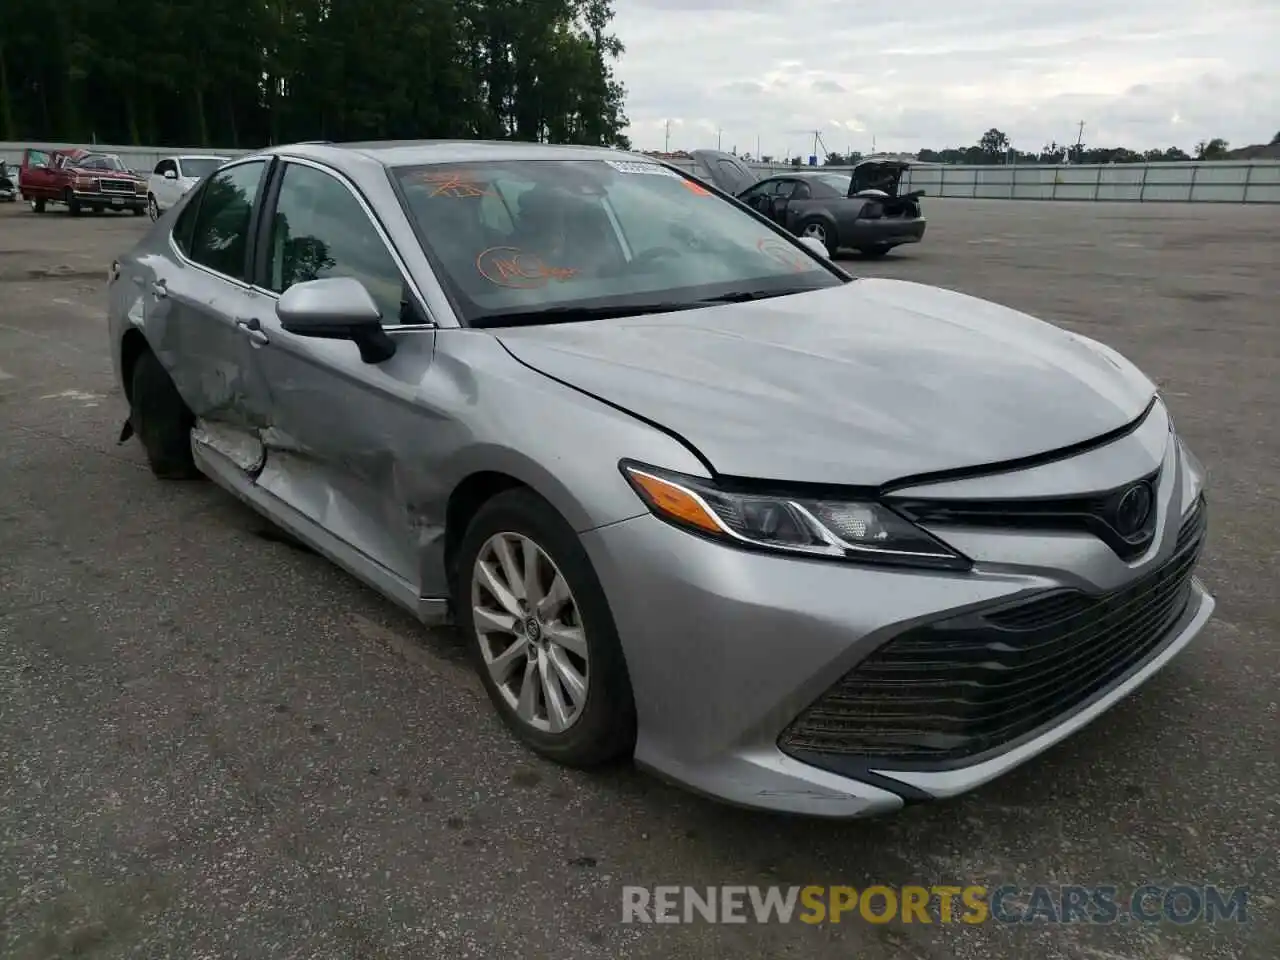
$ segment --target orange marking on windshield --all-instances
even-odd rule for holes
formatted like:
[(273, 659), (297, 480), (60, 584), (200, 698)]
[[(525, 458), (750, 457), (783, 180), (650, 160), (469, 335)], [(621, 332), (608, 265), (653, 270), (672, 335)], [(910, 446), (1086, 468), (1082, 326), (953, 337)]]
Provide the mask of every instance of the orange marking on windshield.
[(476, 268), (481, 275), (495, 285), (514, 288), (530, 289), (543, 287), (551, 280), (564, 282), (578, 275), (579, 269), (549, 266), (538, 256), (513, 247), (492, 247), (481, 252), (476, 258)]
[(712, 196), (711, 191), (695, 181), (682, 178), (681, 182), (686, 189), (695, 194), (701, 196)]
[(420, 177), (421, 181), (431, 186), (430, 197), (475, 198), (491, 195), (490, 191), (468, 174), (448, 173), (431, 173)]
[(784, 265), (791, 267), (794, 272), (803, 272), (812, 268), (811, 262), (807, 261), (801, 252), (780, 239), (772, 238), (762, 238), (757, 244), (758, 251)]

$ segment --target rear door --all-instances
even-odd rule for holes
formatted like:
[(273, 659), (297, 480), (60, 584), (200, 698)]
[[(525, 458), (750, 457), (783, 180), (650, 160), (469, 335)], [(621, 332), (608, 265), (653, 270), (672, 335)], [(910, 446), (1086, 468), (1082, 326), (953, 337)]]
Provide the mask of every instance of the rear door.
[[(253, 317), (260, 332), (253, 359), (271, 394), (271, 435), (259, 485), (368, 558), (419, 596), (447, 594), (446, 585), (424, 575), (420, 560), (440, 530), (426, 527), (415, 505), (415, 492), (430, 487), (433, 413), (422, 405), (422, 383), (430, 375), (435, 332), (389, 238), (355, 187), (338, 173), (312, 161), (286, 160), (271, 190), (256, 277), (258, 284)], [(352, 342), (295, 336), (282, 328), (275, 311), (279, 295), (295, 283), (341, 275), (360, 279), (382, 311), (383, 324), (396, 341), (397, 354), (379, 364), (364, 363)]]
[(171, 241), (175, 256), (144, 261), (152, 272), (135, 280), (145, 286), (146, 324), (161, 361), (166, 363), (182, 395), (200, 420), (195, 440), (229, 460), (248, 474), (256, 473), (263, 460), (260, 432), (269, 422), (269, 394), (257, 377), (245, 324), (255, 296), (247, 280), (253, 249), (253, 231), (270, 161), (262, 157), (229, 166), (210, 179), (173, 222)]

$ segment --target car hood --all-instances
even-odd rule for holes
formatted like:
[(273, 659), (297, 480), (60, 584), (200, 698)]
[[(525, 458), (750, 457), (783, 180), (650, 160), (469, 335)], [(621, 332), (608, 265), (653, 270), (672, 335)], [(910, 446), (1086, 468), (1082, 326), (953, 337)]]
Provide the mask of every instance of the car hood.
[(65, 168), (74, 175), (85, 177), (127, 180), (138, 182), (144, 181), (146, 178), (132, 171), (126, 170), (109, 170), (97, 168), (87, 168), (71, 165)]
[(860, 279), (837, 288), (753, 302), (631, 318), (494, 330), (499, 341), (523, 364), (681, 435), (722, 475), (782, 481), (874, 486), (938, 471), (987, 466), (1060, 449), (1126, 426), (1144, 412), (1156, 390), (1153, 383), (1114, 351), (1016, 311), (950, 290), (900, 280)]

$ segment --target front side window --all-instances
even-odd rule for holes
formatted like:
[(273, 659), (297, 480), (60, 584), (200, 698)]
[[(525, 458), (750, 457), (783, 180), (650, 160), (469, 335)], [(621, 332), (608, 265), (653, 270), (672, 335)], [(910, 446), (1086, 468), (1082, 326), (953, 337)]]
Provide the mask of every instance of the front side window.
[(27, 165), (30, 167), (48, 167), (50, 163), (50, 155), (46, 152), (32, 149), (27, 151)]
[(839, 285), (845, 281), (811, 253), (761, 223), (738, 206), (662, 165), (634, 160), (550, 161), (514, 160), (395, 168), (406, 211), (465, 323), (476, 326), (575, 319), (689, 308), (723, 300), (751, 299)]
[(366, 212), (349, 189), (334, 176), (306, 165), (289, 164), (285, 169), (271, 231), (270, 289), (280, 294), (296, 283), (331, 277), (351, 277), (361, 281), (380, 308), (384, 323), (398, 323), (405, 293), (402, 273)]
[(265, 161), (255, 161), (238, 165), (221, 172), (208, 180), (196, 201), (186, 207), (175, 226), (175, 238), (189, 258), (195, 262), (237, 280), (245, 279), (248, 238), (260, 182), (266, 167)]

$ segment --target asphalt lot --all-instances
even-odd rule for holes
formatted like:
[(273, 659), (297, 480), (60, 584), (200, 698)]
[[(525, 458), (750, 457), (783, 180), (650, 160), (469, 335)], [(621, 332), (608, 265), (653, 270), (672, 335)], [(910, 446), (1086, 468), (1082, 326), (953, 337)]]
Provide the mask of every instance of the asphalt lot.
[[(937, 283), (1008, 303), (1117, 346), (1161, 382), (1179, 429), (1211, 470), (1212, 538), (1201, 572), (1220, 604), (1203, 637), (1136, 695), (1086, 730), (993, 785), (953, 802), (911, 808), (892, 818), (838, 824), (771, 817), (722, 807), (626, 769), (579, 775), (536, 760), (505, 735), (449, 631), (429, 632), (322, 559), (272, 539), (268, 527), (211, 484), (161, 484), (147, 472), (137, 443), (115, 444), (126, 409), (111, 380), (103, 314), (105, 267), (148, 223), (129, 216), (34, 215), (22, 204), (0, 207), (0, 956), (14, 960), (61, 957), (536, 958), (731, 958), (1171, 960), (1280, 957), (1277, 690), (1280, 430), (1280, 208), (925, 200), (931, 223), (924, 243), (878, 262), (847, 261), (857, 272)], [(1249, 885), (1248, 925), (870, 925), (621, 925), (623, 884), (974, 884)]]

